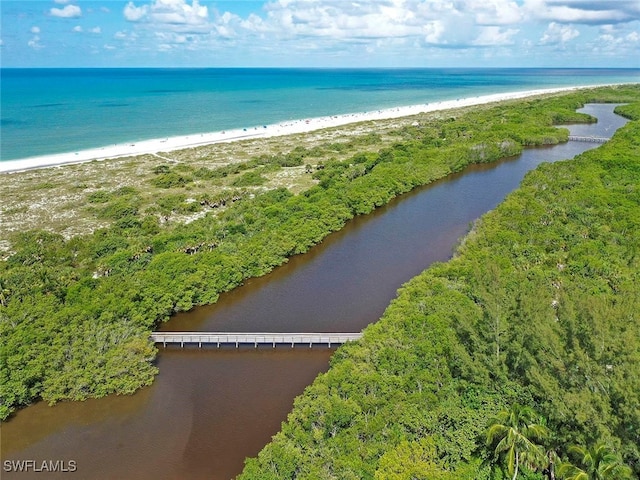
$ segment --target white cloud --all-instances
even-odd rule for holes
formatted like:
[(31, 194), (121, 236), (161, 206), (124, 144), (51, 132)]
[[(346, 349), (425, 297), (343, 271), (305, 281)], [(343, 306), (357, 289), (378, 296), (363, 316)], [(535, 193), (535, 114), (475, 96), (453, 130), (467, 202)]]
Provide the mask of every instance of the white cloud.
[[(140, 35), (139, 43), (147, 48), (168, 50), (172, 44), (204, 49), (253, 47), (273, 51), (292, 49), (336, 53), (366, 52), (370, 53), (409, 50), (414, 52), (433, 47), (451, 49), (498, 46), (548, 44), (569, 42), (581, 33), (568, 20), (577, 19), (577, 24), (599, 22), (606, 18), (616, 19), (631, 18), (636, 0), (492, 0), (267, 0), (261, 11), (242, 17), (235, 13), (219, 11), (201, 4), (202, 0), (130, 0), (123, 8), (123, 15), (126, 20), (135, 24), (135, 29)], [(534, 25), (547, 18), (549, 27), (542, 37)], [(156, 32), (173, 33), (162, 39), (154, 36)], [(186, 42), (184, 35), (196, 35)]]
[(640, 34), (638, 31), (634, 31), (630, 33), (624, 38), (628, 41), (635, 44), (640, 44)]
[(338, 39), (367, 39), (418, 36), (423, 36), (425, 25), (440, 18), (437, 12), (442, 6), (442, 0), (427, 3), (414, 0), (368, 1), (360, 3), (331, 0), (320, 2), (312, 0), (280, 0), (266, 4), (267, 21), (272, 31), (281, 36), (299, 36), (328, 37)]
[(521, 7), (515, 1), (509, 0), (467, 0), (459, 3), (458, 11), (462, 12), (469, 12), (474, 16), (476, 24), (486, 26), (511, 25), (519, 23), (523, 18), (524, 15)]
[(254, 13), (251, 13), (246, 20), (238, 19), (240, 23), (241, 28), (248, 31), (258, 33), (266, 32), (270, 28), (263, 19)]
[(514, 43), (513, 37), (519, 32), (519, 29), (503, 29), (497, 26), (488, 26), (482, 28), (479, 35), (472, 43), (475, 46), (489, 47), (492, 46), (502, 46), (513, 45)]
[(63, 9), (57, 8), (50, 8), (50, 14), (55, 17), (66, 18), (77, 18), (82, 16), (82, 12), (80, 7), (75, 5), (66, 5)]
[(599, 27), (599, 31), (600, 35), (610, 35), (617, 38), (623, 38), (627, 37), (629, 38), (633, 38), (639, 35), (639, 31), (627, 25), (618, 24), (616, 25), (603, 25)]
[(148, 13), (149, 7), (145, 5), (141, 7), (136, 7), (133, 2), (129, 2), (125, 7), (123, 12), (125, 19), (132, 22), (136, 22), (144, 18)]
[[(239, 16), (226, 12), (221, 15), (217, 15), (216, 21), (214, 25), (212, 25), (212, 30), (216, 33), (218, 37), (229, 39), (233, 38), (237, 36), (237, 31), (242, 28), (242, 20)], [(249, 23), (247, 26), (249, 27), (249, 33), (253, 30), (253, 26)]]
[(34, 34), (39, 34), (41, 31), (39, 27), (37, 26), (33, 26), (32, 28), (31, 26), (30, 32)]
[(208, 12), (208, 7), (200, 5), (199, 0), (192, 0), (190, 5), (187, 0), (153, 0), (150, 4), (146, 4), (138, 7), (131, 1), (125, 6), (123, 12), (125, 19), (131, 22), (148, 22), (156, 26), (164, 27), (170, 30), (183, 30), (192, 27), (206, 27), (209, 21)]
[(106, 50), (115, 50), (116, 48), (117, 47), (107, 44), (106, 44), (102, 47)]
[(111, 37), (120, 45), (132, 45), (138, 42), (138, 34), (135, 32), (131, 32), (124, 30), (118, 31)]
[(600, 32), (604, 34), (605, 33), (611, 33), (616, 31), (617, 29), (618, 31), (618, 27), (613, 25), (602, 25), (600, 28)]
[(522, 7), (514, 0), (370, 0), (359, 3), (341, 0), (275, 0), (266, 5), (267, 16), (265, 22), (272, 34), (282, 38), (303, 38), (322, 37), (357, 42), (365, 40), (404, 38), (420, 40), (428, 45), (454, 47), (481, 45), (500, 45), (511, 44), (517, 29), (503, 29), (499, 27), (519, 24), (524, 18)]
[(36, 50), (43, 48), (43, 46), (40, 42), (40, 38), (38, 35), (34, 35), (27, 43), (28, 46), (33, 49)]
[[(640, 20), (640, 0), (262, 0), (263, 8), (243, 16), (206, 5), (217, 3), (213, 0), (128, 0), (121, 5), (122, 18), (130, 23), (130, 31), (121, 25), (110, 41), (119, 47), (129, 45), (145, 51), (201, 51), (205, 55), (236, 56), (244, 58), (258, 58), (260, 52), (269, 53), (275, 61), (294, 62), (306, 54), (324, 56), (319, 60), (341, 58), (365, 59), (369, 55), (405, 62), (425, 62), (435, 54), (451, 62), (456, 55), (468, 60), (478, 51), (477, 47), (510, 47), (532, 50), (542, 45), (567, 45), (570, 41), (576, 51), (589, 52), (597, 34), (597, 29), (588, 25), (625, 27), (624, 34), (602, 31), (602, 35), (611, 35), (616, 41), (629, 35), (632, 20)], [(503, 58), (518, 53), (507, 48), (498, 48), (493, 53), (487, 48), (486, 55)], [(86, 26), (85, 33), (103, 33)], [(608, 45), (615, 44), (607, 37), (603, 37)], [(574, 41), (579, 35), (581, 42)]]
[(569, 25), (563, 25), (553, 22), (549, 24), (547, 29), (541, 38), (539, 42), (541, 45), (556, 44), (564, 44), (579, 36), (581, 32)]
[(640, 2), (636, 0), (524, 0), (524, 9), (534, 18), (553, 21), (559, 23), (590, 24), (596, 25), (601, 24), (621, 23), (640, 20)]
[[(86, 31), (89, 33), (96, 34), (102, 34), (101, 27), (97, 26)], [(81, 33), (85, 31), (82, 26), (78, 25), (72, 28), (73, 32)]]
[(423, 27), (424, 33), (424, 38), (427, 43), (436, 45), (443, 43), (442, 37), (445, 31), (444, 23), (438, 20), (433, 21), (429, 22)]
[[(620, 52), (627, 52), (630, 58), (638, 58), (638, 50), (640, 47), (640, 33), (637, 31), (625, 32), (619, 29), (611, 28), (602, 28), (601, 33), (593, 43), (593, 53), (616, 54), (620, 54)], [(629, 67), (638, 67), (640, 64), (640, 60), (636, 60), (634, 64), (630, 62)]]

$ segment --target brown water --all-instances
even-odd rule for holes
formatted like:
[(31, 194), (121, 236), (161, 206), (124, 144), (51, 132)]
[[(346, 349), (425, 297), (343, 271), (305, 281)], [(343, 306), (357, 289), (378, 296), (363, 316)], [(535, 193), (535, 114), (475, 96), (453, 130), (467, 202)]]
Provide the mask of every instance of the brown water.
[[(159, 375), (153, 385), (130, 397), (111, 397), (79, 403), (65, 403), (50, 407), (41, 402), (20, 411), (1, 427), (2, 479), (55, 478), (110, 479), (228, 479), (240, 473), (246, 456), (255, 456), (285, 420), (294, 398), (321, 372), (326, 371), (332, 350), (324, 348), (282, 347), (270, 349), (167, 348), (158, 355)], [(248, 280), (245, 285), (220, 297), (219, 303), (177, 316), (163, 327), (167, 330), (253, 331), (358, 331), (379, 318), (400, 285), (436, 261), (446, 261), (472, 221), (497, 205), (520, 182), (525, 173), (542, 162), (570, 158), (597, 144), (572, 142), (554, 147), (528, 150), (520, 157), (490, 165), (476, 166), (404, 196), (366, 217), (359, 217), (306, 254), (297, 256), (265, 277)], [(74, 460), (78, 468), (76, 473), (7, 472), (5, 460)], [(612, 106), (592, 105), (585, 110), (601, 119), (597, 125), (570, 127), (575, 135), (610, 136), (625, 120), (611, 114)]]

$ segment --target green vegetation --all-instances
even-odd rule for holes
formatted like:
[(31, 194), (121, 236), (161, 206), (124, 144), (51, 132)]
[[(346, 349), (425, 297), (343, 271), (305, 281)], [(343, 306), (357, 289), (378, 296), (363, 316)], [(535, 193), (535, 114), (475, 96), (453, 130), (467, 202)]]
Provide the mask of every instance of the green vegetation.
[(544, 440), (549, 435), (549, 431), (544, 425), (536, 423), (538, 415), (529, 407), (514, 404), (510, 409), (501, 411), (491, 423), (487, 432), (487, 444), (495, 448), (494, 452), (496, 456), (502, 456), (505, 460), (508, 474), (515, 480), (517, 478), (520, 465), (533, 469), (545, 462), (544, 452), (541, 446), (533, 442)]
[(592, 449), (574, 446), (569, 448), (569, 454), (577, 457), (578, 461), (582, 468), (576, 466), (568, 462), (561, 465), (559, 469), (559, 476), (565, 480), (620, 480), (631, 479), (632, 472), (628, 466), (624, 465), (618, 455), (606, 444), (600, 443)]
[[(106, 223), (89, 234), (66, 237), (42, 230), (23, 231), (10, 238), (13, 252), (0, 264), (2, 299), (0, 306), (0, 418), (38, 398), (49, 402), (131, 392), (153, 381), (155, 348), (148, 339), (148, 332), (175, 312), (216, 301), (220, 293), (234, 288), (247, 278), (265, 274), (294, 254), (304, 252), (355, 215), (367, 213), (398, 195), (477, 162), (489, 162), (518, 152), (524, 146), (566, 141), (567, 131), (551, 127), (554, 119), (587, 120), (574, 110), (595, 94), (586, 92), (477, 109), (443, 120), (427, 120), (399, 131), (394, 143), (375, 151), (376, 135), (356, 140), (248, 160), (227, 178), (214, 168), (183, 164), (148, 169), (151, 180), (163, 193), (149, 207), (147, 194), (136, 188), (115, 189), (96, 195), (85, 193), (91, 213)], [(542, 390), (558, 413), (548, 421), (563, 419), (584, 404), (590, 407), (568, 429), (581, 445), (587, 424), (597, 417), (594, 431), (627, 441), (626, 425), (637, 425), (637, 410), (624, 382), (634, 377), (625, 367), (636, 351), (632, 341), (616, 347), (614, 342), (634, 332), (624, 321), (583, 347), (597, 349), (606, 344), (606, 361), (614, 367), (601, 378), (598, 364), (582, 363), (592, 352), (581, 352), (566, 364), (563, 356), (538, 359), (527, 342), (546, 346), (546, 337), (528, 338), (532, 326), (524, 320), (520, 304), (544, 308), (525, 295), (545, 276), (537, 262), (527, 274), (524, 261), (545, 262), (545, 258), (527, 238), (510, 241), (516, 231), (492, 227), (519, 250), (513, 264), (498, 262), (502, 253), (468, 252), (479, 241), (465, 243), (461, 256), (478, 260), (447, 280), (438, 280), (444, 308), (428, 314), (434, 323), (423, 322), (432, 300), (406, 301), (410, 308), (384, 336), (380, 326), (370, 329), (367, 338), (380, 340), (344, 348), (335, 357), (331, 375), (342, 375), (345, 385), (337, 391), (317, 391), (323, 414), (305, 419), (297, 441), (265, 450), (278, 459), (278, 468), (298, 470), (303, 449), (330, 438), (335, 447), (316, 449), (328, 459), (309, 467), (310, 477), (331, 467), (340, 478), (374, 476), (380, 456), (390, 475), (401, 459), (427, 463), (435, 472), (475, 472), (479, 467), (472, 456), (487, 410), (497, 412), (510, 398), (529, 405)], [(572, 324), (571, 337), (582, 346), (584, 322), (598, 326), (613, 313), (629, 320), (637, 301), (625, 261), (637, 261), (627, 248), (629, 232), (637, 232), (631, 204), (628, 217), (607, 221), (589, 219), (598, 209), (589, 202), (608, 200), (608, 193), (589, 194), (568, 205), (565, 212), (550, 210), (550, 222), (562, 215), (583, 221), (575, 236), (618, 234), (613, 243), (597, 237), (594, 244), (582, 245), (573, 259), (562, 259), (573, 276), (592, 275), (575, 287), (568, 277), (558, 292), (558, 317)], [(284, 168), (304, 169), (305, 162), (319, 166), (318, 155), (331, 149), (352, 151), (345, 161), (326, 159), (312, 174), (317, 184), (296, 195), (284, 188), (246, 192), (229, 190), (221, 197), (196, 189), (196, 180), (235, 182), (254, 168), (251, 183)], [(597, 393), (605, 384), (621, 418), (633, 418), (614, 429), (608, 422), (609, 408), (600, 397), (571, 390), (583, 385), (586, 374)], [(598, 95), (612, 101), (629, 101), (640, 96), (638, 87), (598, 90)], [(192, 213), (207, 206), (209, 213), (187, 224), (167, 223), (163, 217), (173, 212)], [(622, 300), (593, 304), (587, 293), (615, 287)], [(530, 369), (545, 361), (574, 375), (559, 386), (560, 375)], [(618, 189), (632, 202), (637, 179), (627, 161), (619, 161), (633, 180)], [(601, 245), (608, 255), (625, 254), (614, 264), (598, 256)], [(568, 406), (561, 403), (560, 389), (573, 392)], [(522, 321), (514, 333), (500, 322)], [(476, 269), (485, 282), (475, 286), (470, 282)], [(362, 434), (351, 439), (342, 435), (357, 426)], [(499, 394), (485, 388), (490, 381), (501, 385)], [(424, 425), (453, 425), (437, 433)], [(501, 312), (503, 298), (514, 299), (507, 310)], [(452, 313), (459, 316), (455, 331), (449, 324)], [(483, 313), (499, 312), (485, 325)], [(419, 402), (403, 410), (406, 397)], [(477, 297), (469, 298), (464, 288), (473, 289)], [(541, 237), (546, 230), (536, 227), (533, 233)], [(516, 278), (508, 265), (519, 265)], [(516, 376), (533, 384), (521, 386)], [(596, 281), (604, 274), (611, 284)], [(565, 187), (569, 191), (574, 182), (568, 178)], [(550, 187), (562, 180), (553, 176)], [(354, 369), (339, 367), (341, 360)], [(434, 285), (422, 285), (429, 292)]]
[[(482, 218), (449, 263), (435, 265), (404, 285), (379, 322), (368, 327), (360, 341), (342, 346), (332, 357), (330, 370), (316, 379), (297, 400), (280, 433), (253, 459), (247, 460), (241, 479), (434, 479), (551, 478), (551, 462), (561, 465), (554, 478), (636, 478), (640, 477), (640, 181), (640, 102), (617, 110), (634, 120), (618, 132), (610, 142), (573, 160), (540, 166), (497, 208)], [(603, 452), (588, 453), (571, 445), (608, 445)], [(529, 409), (539, 412), (538, 420)]]
[(252, 171), (253, 172), (248, 172), (244, 174), (234, 181), (231, 185), (238, 187), (254, 186), (261, 185), (266, 183), (267, 179), (258, 172)]

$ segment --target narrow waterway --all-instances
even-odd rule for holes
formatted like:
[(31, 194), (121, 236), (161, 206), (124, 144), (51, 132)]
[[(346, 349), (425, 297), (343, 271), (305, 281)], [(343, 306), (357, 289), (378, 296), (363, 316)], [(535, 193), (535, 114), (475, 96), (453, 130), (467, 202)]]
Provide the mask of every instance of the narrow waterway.
[[(153, 385), (130, 397), (111, 397), (79, 403), (65, 403), (50, 407), (41, 402), (18, 412), (10, 421), (2, 425), (3, 479), (56, 478), (109, 479), (230, 479), (241, 471), (245, 456), (254, 456), (280, 427), (295, 399), (319, 372), (326, 371), (332, 349), (299, 347), (295, 349), (167, 348), (158, 355), (159, 375)], [(516, 188), (526, 172), (542, 163), (570, 158), (598, 144), (573, 142), (556, 146), (528, 150), (518, 157), (493, 164), (473, 167), (397, 199), (368, 216), (359, 217), (306, 254), (297, 256), (267, 276), (247, 281), (245, 285), (220, 297), (219, 303), (176, 316), (164, 328), (168, 330), (251, 331), (358, 331), (378, 319), (401, 285), (436, 261), (446, 261), (473, 221), (502, 201), (506, 194)], [(626, 121), (612, 113), (613, 105), (589, 105), (582, 110), (599, 118), (598, 124), (568, 127), (574, 135), (609, 136)], [(75, 462), (76, 473), (8, 472), (6, 462), (24, 459)]]

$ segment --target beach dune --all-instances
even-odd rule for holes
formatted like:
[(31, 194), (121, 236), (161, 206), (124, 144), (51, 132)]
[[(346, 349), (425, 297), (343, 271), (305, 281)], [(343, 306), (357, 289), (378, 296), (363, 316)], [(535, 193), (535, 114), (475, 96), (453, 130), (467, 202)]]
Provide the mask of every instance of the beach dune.
[(0, 162), (0, 173), (4, 173), (76, 163), (138, 155), (165, 152), (211, 144), (249, 139), (264, 138), (301, 133), (366, 121), (398, 118), (417, 114), (524, 98), (532, 96), (595, 87), (567, 87), (494, 94), (444, 101), (365, 112), (297, 120), (266, 126), (255, 126), (233, 130), (157, 139), (107, 146), (75, 152), (56, 154)]

